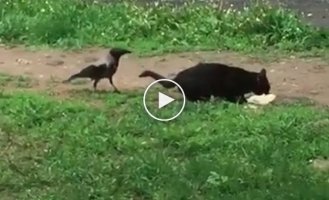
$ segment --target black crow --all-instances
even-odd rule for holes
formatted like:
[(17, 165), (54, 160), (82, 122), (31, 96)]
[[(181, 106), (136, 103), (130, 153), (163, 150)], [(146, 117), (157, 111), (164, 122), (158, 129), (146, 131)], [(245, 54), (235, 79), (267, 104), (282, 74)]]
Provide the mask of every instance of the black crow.
[(116, 92), (120, 92), (119, 91), (113, 83), (113, 76), (116, 72), (118, 68), (120, 58), (122, 55), (132, 53), (131, 51), (125, 49), (119, 48), (112, 48), (106, 56), (106, 57), (100, 60), (93, 64), (91, 64), (86, 67), (79, 72), (69, 77), (67, 80), (63, 81), (63, 83), (67, 83), (77, 78), (89, 78), (94, 81), (93, 84), (94, 90), (96, 90), (98, 82), (102, 79), (104, 78), (108, 78), (110, 83), (114, 88), (115, 93)]

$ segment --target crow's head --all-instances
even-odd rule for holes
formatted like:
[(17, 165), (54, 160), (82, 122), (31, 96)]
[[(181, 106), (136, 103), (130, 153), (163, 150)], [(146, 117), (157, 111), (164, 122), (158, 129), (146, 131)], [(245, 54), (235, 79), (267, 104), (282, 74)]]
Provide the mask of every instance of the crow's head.
[(123, 55), (126, 54), (132, 53), (131, 51), (126, 49), (120, 48), (113, 48), (109, 50), (109, 54), (118, 59), (119, 58)]

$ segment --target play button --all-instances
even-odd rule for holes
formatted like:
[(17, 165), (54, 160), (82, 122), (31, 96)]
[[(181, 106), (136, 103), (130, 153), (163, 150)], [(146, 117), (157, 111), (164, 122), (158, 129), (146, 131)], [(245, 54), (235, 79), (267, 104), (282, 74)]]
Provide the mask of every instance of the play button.
[(158, 92), (158, 108), (161, 108), (167, 105), (175, 100), (175, 99), (172, 98), (160, 92)]
[[(184, 92), (180, 85), (173, 81), (169, 79), (161, 79), (153, 82), (147, 87), (144, 93), (143, 101), (145, 110), (153, 119), (160, 121), (169, 121), (174, 119), (179, 116), (182, 112), (185, 106), (185, 97)], [(175, 84), (177, 87), (170, 89), (162, 87), (161, 82), (168, 82), (168, 81)], [(179, 87), (182, 93), (178, 92)]]

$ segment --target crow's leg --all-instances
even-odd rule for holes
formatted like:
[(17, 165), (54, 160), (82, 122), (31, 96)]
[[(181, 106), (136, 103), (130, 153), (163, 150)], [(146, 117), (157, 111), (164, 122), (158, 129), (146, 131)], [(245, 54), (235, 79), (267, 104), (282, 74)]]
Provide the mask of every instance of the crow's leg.
[(109, 79), (110, 84), (113, 86), (114, 90), (114, 92), (119, 93), (120, 93), (120, 92), (113, 83), (113, 79), (111, 78), (114, 76), (110, 76)]
[(96, 91), (98, 82), (101, 80), (99, 79), (95, 79), (93, 85), (94, 91)]

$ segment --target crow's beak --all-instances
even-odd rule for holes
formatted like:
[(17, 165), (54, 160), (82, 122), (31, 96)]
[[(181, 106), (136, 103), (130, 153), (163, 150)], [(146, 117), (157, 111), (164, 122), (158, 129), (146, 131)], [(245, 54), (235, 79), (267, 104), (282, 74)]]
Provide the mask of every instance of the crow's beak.
[(123, 49), (122, 54), (128, 54), (133, 53), (129, 50), (124, 50)]

